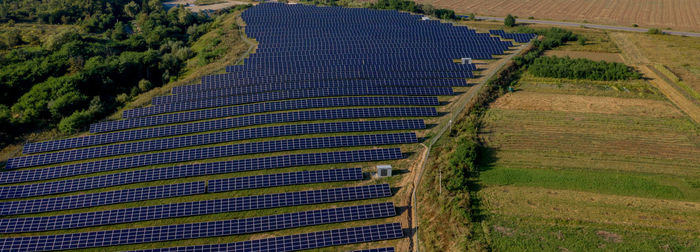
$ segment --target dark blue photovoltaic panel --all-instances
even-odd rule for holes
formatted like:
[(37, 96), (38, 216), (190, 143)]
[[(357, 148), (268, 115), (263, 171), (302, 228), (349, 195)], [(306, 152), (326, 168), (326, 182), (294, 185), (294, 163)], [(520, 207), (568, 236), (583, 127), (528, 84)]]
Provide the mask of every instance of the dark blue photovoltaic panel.
[(363, 205), (315, 210), (241, 219), (234, 219), (217, 221), (137, 228), (79, 233), (9, 238), (0, 238), (0, 251), (12, 251), (16, 249), (23, 251), (58, 250), (98, 247), (189, 239), (233, 235), (248, 234), (301, 227), (389, 217), (395, 216), (396, 212), (393, 203), (380, 203), (376, 204)]
[[(350, 90), (344, 89), (321, 89), (295, 90), (266, 93), (261, 93), (238, 96), (229, 96), (203, 100), (199, 100), (187, 102), (181, 102), (158, 104), (154, 106), (132, 109), (123, 112), (123, 118), (131, 118), (166, 113), (226, 106), (269, 101), (291, 99), (336, 96), (353, 96), (376, 95), (416, 95), (420, 96), (433, 95), (454, 95), (453, 91), (451, 87), (409, 87), (405, 88), (386, 88), (354, 89)], [(170, 98), (176, 96), (166, 96)]]
[(213, 180), (208, 180), (208, 192), (221, 192), (254, 188), (281, 186), (300, 184), (356, 180), (360, 180), (364, 177), (360, 168), (347, 168), (345, 169), (319, 170), (313, 171), (306, 171), (277, 174), (252, 176), (253, 177), (241, 177)]
[(337, 80), (315, 81), (307, 81), (297, 82), (292, 84), (288, 83), (266, 83), (249, 86), (237, 86), (225, 83), (198, 84), (178, 86), (172, 88), (172, 94), (179, 94), (203, 92), (218, 89), (231, 89), (230, 94), (236, 94), (234, 90), (238, 90), (239, 94), (256, 93), (273, 91), (277, 90), (300, 89), (305, 89), (329, 87), (380, 87), (415, 86), (436, 87), (445, 86), (449, 87), (456, 86), (467, 86), (466, 80), (462, 79), (423, 79), (401, 80), (390, 80), (386, 79), (370, 80)]
[(501, 30), (489, 30), (490, 34), (497, 35), (505, 39), (512, 39), (515, 41), (519, 43), (526, 43), (528, 42), (537, 36), (536, 34), (528, 33), (506, 33), (505, 31)]
[[(241, 155), (298, 150), (364, 146), (373, 146), (414, 143), (418, 141), (415, 133), (396, 133), (390, 134), (343, 136), (283, 140), (264, 142), (258, 142), (202, 148), (147, 154), (89, 162), (45, 168), (54, 173), (64, 174), (76, 170), (82, 170), (94, 173), (96, 170), (107, 171), (152, 165), (172, 163)], [(21, 185), (0, 187), (0, 199), (7, 199), (29, 197), (61, 193), (70, 188), (50, 188), (46, 190), (41, 190), (43, 184)]]
[[(218, 213), (246, 211), (273, 208), (316, 204), (369, 199), (391, 197), (391, 190), (388, 184), (377, 184), (364, 186), (293, 192), (214, 200), (180, 203), (165, 205), (143, 207), (63, 215), (8, 219), (0, 219), (0, 232), (5, 233), (30, 232), (97, 226), (138, 221)], [(165, 210), (172, 211), (172, 213), (164, 212)]]
[(98, 133), (139, 127), (143, 127), (210, 119), (266, 112), (303, 109), (360, 106), (388, 106), (392, 105), (415, 106), (438, 106), (440, 101), (435, 97), (338, 97), (336, 98), (328, 98), (301, 100), (292, 100), (262, 103), (248, 104), (229, 107), (224, 107), (159, 115), (144, 117), (138, 117), (129, 119), (114, 121), (109, 121), (92, 124), (90, 127), (90, 133)]
[(25, 153), (31, 153), (82, 147), (151, 138), (171, 136), (217, 130), (265, 124), (320, 120), (328, 120), (362, 118), (401, 117), (428, 117), (437, 116), (437, 110), (433, 107), (396, 107), (385, 108), (378, 108), (336, 109), (333, 110), (301, 111), (255, 115), (184, 124), (132, 130), (51, 141), (26, 144), (24, 148)]
[[(429, 103), (430, 97), (345, 97), (342, 99), (318, 99), (304, 100), (308, 104), (316, 104), (323, 103), (330, 104), (354, 102), (361, 106), (369, 106), (378, 103), (385, 105), (393, 105), (392, 103), (398, 103), (394, 105), (431, 105)], [(213, 99), (221, 97), (240, 95), (240, 88), (226, 88), (201, 92), (189, 93), (155, 97), (151, 100), (153, 105), (161, 105), (170, 103), (185, 102), (199, 100)], [(430, 88), (430, 92), (424, 92), (428, 95), (442, 95), (449, 92), (452, 89), (443, 87), (441, 88)], [(327, 89), (318, 88), (312, 89), (296, 90), (298, 93), (320, 93)], [(279, 96), (283, 99), (287, 99), (286, 97), (296, 98), (301, 97), (291, 91), (281, 91), (287, 93)], [(359, 89), (388, 89), (380, 87), (353, 87)], [(313, 94), (313, 96), (337, 96), (333, 94), (327, 95), (317, 95)], [(413, 87), (401, 88), (403, 89), (410, 89)], [(384, 98), (382, 101), (376, 98)], [(330, 105), (333, 106), (344, 106), (342, 105)], [(304, 98), (309, 96), (303, 94)], [(268, 95), (272, 98), (272, 93)], [(408, 90), (406, 93), (412, 92)], [(258, 96), (263, 96), (263, 93)], [(354, 104), (349, 105), (353, 106)]]
[(225, 251), (238, 252), (247, 252), (251, 251), (262, 252), (282, 252), (304, 250), (359, 243), (363, 243), (394, 239), (402, 238), (404, 234), (402, 229), (400, 223), (383, 224), (339, 229), (277, 237), (222, 244), (198, 245), (183, 247), (161, 248), (142, 250), (137, 252), (182, 252), (186, 251), (209, 252)]
[[(172, 163), (232, 156), (285, 151), (310, 149), (361, 146), (369, 146), (414, 143), (418, 141), (414, 133), (395, 133), (393, 134), (384, 134), (326, 137), (281, 140), (264, 142), (257, 142), (200, 148), (165, 152), (151, 153), (75, 164), (71, 164), (49, 168), (55, 171), (67, 169), (109, 166), (113, 170), (160, 164)], [(12, 169), (26, 167), (44, 165), (69, 161), (74, 158), (69, 155), (67, 161), (60, 156), (49, 154), (43, 154), (13, 159)], [(6, 198), (5, 191), (0, 191), (0, 199)], [(17, 195), (16, 197), (26, 197), (40, 195), (40, 191), (33, 195), (21, 196)]]
[[(201, 194), (206, 192), (206, 186), (205, 182), (193, 182), (186, 183), (120, 190), (86, 194), (76, 195), (61, 197), (47, 198), (19, 201), (8, 201), (0, 202), (0, 215), (4, 216), (11, 215), (24, 214), (81, 208), (146, 200)], [(0, 218), (0, 222), (5, 220)]]
[[(394, 160), (403, 158), (399, 148), (380, 149), (334, 152), (288, 155), (228, 161), (185, 165), (127, 172), (70, 180), (64, 180), (52, 182), (26, 185), (40, 191), (50, 190), (57, 191), (67, 187), (71, 190), (83, 190), (87, 188), (97, 188), (141, 182), (227, 173), (287, 167), (325, 164), (359, 162), (386, 160)], [(63, 170), (59, 172), (48, 169), (38, 169), (6, 172), (0, 173), (0, 183), (14, 183), (43, 180), (73, 176), (111, 170), (110, 166), (90, 169)]]
[[(276, 67), (269, 66), (269, 67), (256, 68), (251, 65), (235, 65), (226, 67), (226, 72), (236, 74), (236, 76), (243, 76), (247, 77), (277, 74), (324, 72), (330, 72), (339, 71), (343, 72), (354, 71), (394, 71), (398, 72), (403, 71), (434, 71), (438, 72), (445, 71), (471, 71), (476, 70), (475, 64), (456, 64), (452, 62), (445, 62), (441, 63), (437, 62), (421, 62), (424, 64), (398, 64), (376, 65), (355, 65), (349, 64), (327, 65), (317, 65), (313, 67), (307, 67), (301, 68), (289, 65), (285, 67), (280, 66)], [(302, 53), (311, 54), (319, 52), (308, 47), (295, 48), (287, 53)], [(343, 49), (325, 49), (324, 52), (342, 52), (353, 49), (358, 50), (367, 50), (367, 48), (347, 48)], [(279, 51), (275, 52), (267, 52), (276, 54), (285, 52)], [(256, 51), (256, 54), (265, 52)], [(392, 82), (401, 82), (394, 79)], [(387, 81), (389, 80), (383, 79), (379, 81)]]
[[(166, 216), (171, 218), (180, 216), (166, 215), (169, 214), (158, 209), (163, 208), (173, 210), (168, 207), (160, 206), (153, 208), (144, 208), (124, 209), (65, 215), (4, 219), (0, 219), (0, 233), (33, 232), (94, 226), (149, 220)], [(225, 179), (209, 181), (210, 187), (213, 182), (217, 188), (207, 192), (219, 192), (260, 188), (291, 185), (357, 180), (363, 179), (361, 168), (347, 168), (343, 169), (295, 172)], [(341, 192), (346, 194), (352, 192), (356, 197), (358, 192), (376, 194), (385, 187), (366, 187), (364, 188), (352, 188), (352, 190)], [(187, 217), (193, 213), (186, 210), (177, 213)], [(127, 202), (131, 199), (126, 195), (122, 195), (122, 201)], [(232, 184), (239, 181), (243, 184)], [(97, 198), (101, 201), (110, 200)], [(200, 186), (205, 187), (202, 181)], [(204, 193), (203, 189), (200, 193)]]
[(423, 120), (417, 119), (411, 120), (369, 121), (340, 122), (290, 125), (285, 125), (269, 127), (253, 128), (246, 129), (176, 137), (136, 142), (132, 142), (63, 151), (44, 154), (40, 154), (63, 162), (136, 153), (171, 149), (252, 139), (297, 135), (317, 134), (347, 132), (362, 132), (396, 130), (424, 129), (425, 127)]

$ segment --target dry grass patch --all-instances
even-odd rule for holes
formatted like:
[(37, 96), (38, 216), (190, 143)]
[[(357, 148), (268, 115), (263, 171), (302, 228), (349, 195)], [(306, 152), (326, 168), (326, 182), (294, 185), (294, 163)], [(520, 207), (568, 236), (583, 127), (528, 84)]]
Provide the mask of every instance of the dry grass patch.
[(664, 118), (680, 118), (685, 116), (668, 102), (642, 99), (632, 99), (608, 97), (600, 97), (576, 95), (552, 94), (522, 91), (522, 92), (509, 93), (496, 100), (491, 107), (502, 109), (551, 111), (586, 113), (595, 113), (646, 116)]

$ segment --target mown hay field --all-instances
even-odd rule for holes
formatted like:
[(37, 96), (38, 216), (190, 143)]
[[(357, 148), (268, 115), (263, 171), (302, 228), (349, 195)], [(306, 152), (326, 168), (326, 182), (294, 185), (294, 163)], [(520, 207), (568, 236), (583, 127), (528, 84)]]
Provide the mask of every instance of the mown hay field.
[(629, 26), (636, 24), (642, 27), (671, 28), (675, 30), (694, 31), (700, 31), (700, 17), (696, 14), (700, 12), (700, 1), (692, 0), (593, 0), (583, 1), (561, 0), (521, 0), (517, 1), (501, 0), (418, 0), (419, 3), (431, 4), (437, 7), (453, 9), (460, 14), (476, 13), (477, 15), (496, 16), (503, 16), (511, 14), (524, 18), (532, 17), (539, 19), (584, 22)]

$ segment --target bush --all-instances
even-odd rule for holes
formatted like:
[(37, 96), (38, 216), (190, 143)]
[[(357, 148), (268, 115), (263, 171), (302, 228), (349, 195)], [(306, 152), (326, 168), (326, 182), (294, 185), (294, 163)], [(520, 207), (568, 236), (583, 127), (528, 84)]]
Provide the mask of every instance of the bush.
[(647, 34), (666, 34), (663, 31), (657, 28), (650, 28), (647, 32)]
[(78, 132), (85, 125), (89, 124), (93, 119), (93, 115), (89, 111), (85, 110), (80, 110), (82, 111), (77, 111), (68, 117), (63, 118), (58, 124), (58, 128), (61, 132), (70, 134)]
[(508, 14), (504, 21), (504, 25), (508, 27), (512, 27), (515, 26), (516, 22), (515, 17), (511, 16), (513, 15)]
[(141, 79), (138, 84), (138, 88), (139, 88), (141, 92), (145, 92), (153, 88), (153, 84), (149, 81), (145, 79)]
[(477, 156), (478, 144), (474, 141), (470, 139), (462, 139), (458, 144), (457, 148), (449, 160), (449, 168), (446, 175), (446, 188), (450, 191), (468, 191), (468, 187), (469, 173), (475, 171), (475, 164)]
[(642, 76), (630, 67), (620, 63), (611, 63), (603, 61), (594, 61), (587, 59), (572, 59), (568, 57), (554, 57), (542, 57), (535, 59), (533, 63), (528, 67), (528, 71), (534, 75), (540, 77), (566, 78), (573, 79), (583, 79), (609, 81), (617, 80), (638, 79)]

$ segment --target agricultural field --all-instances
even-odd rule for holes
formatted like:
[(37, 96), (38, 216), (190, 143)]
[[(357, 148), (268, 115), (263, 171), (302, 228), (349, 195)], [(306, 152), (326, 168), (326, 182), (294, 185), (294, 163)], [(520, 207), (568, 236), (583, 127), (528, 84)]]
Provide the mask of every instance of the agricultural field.
[[(530, 250), (588, 251), (592, 250), (693, 251), (700, 249), (700, 160), (700, 126), (648, 79), (617, 81), (591, 81), (535, 77), (525, 71), (513, 92), (505, 94), (490, 104), (485, 114), (479, 136), (486, 147), (480, 165), (478, 198), (487, 217), (480, 223), (491, 248), (499, 251)], [(557, 50), (546, 53), (555, 55), (565, 53), (572, 57), (584, 50), (572, 50), (572, 46), (564, 46)], [(645, 34), (622, 34), (626, 36), (653, 37)], [(613, 52), (602, 50), (591, 50), (608, 54)], [(687, 38), (668, 38), (682, 40)]]
[(692, 0), (602, 0), (580, 1), (556, 0), (525, 0), (519, 1), (497, 0), (477, 0), (473, 1), (457, 0), (421, 0), (417, 3), (431, 4), (436, 7), (452, 9), (456, 12), (463, 15), (474, 13), (478, 15), (502, 17), (511, 14), (524, 18), (533, 17), (537, 19), (596, 23), (613, 25), (632, 26), (636, 24), (642, 27), (669, 29), (688, 31), (700, 31), (700, 17), (696, 14), (700, 12), (700, 2)]

